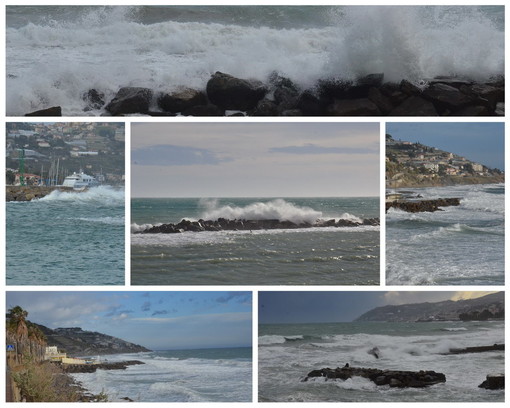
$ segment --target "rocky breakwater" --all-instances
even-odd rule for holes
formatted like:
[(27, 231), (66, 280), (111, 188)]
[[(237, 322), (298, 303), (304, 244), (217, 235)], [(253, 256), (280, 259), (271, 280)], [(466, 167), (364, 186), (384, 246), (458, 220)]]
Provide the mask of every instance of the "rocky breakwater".
[(95, 364), (61, 364), (63, 371), (67, 373), (92, 373), (99, 369), (106, 370), (125, 370), (128, 366), (135, 365), (140, 365), (145, 363), (137, 360), (128, 360), (130, 361), (117, 362), (113, 362), (109, 363), (107, 362)]
[[(290, 79), (275, 72), (271, 73), (265, 82), (235, 77), (226, 73), (216, 72), (211, 76), (204, 89), (194, 89), (168, 84), (173, 91), (163, 92), (141, 87), (121, 87), (113, 99), (108, 100), (100, 90), (90, 89), (83, 93), (84, 111), (103, 110), (108, 114), (115, 116), (142, 114), (154, 116), (230, 116), (234, 115), (263, 116), (504, 116), (504, 77), (499, 77), (483, 83), (452, 77), (440, 77), (415, 83), (405, 80), (398, 83), (384, 82), (384, 73), (372, 74), (352, 80), (333, 78), (319, 80), (311, 87), (304, 89)], [(62, 107), (53, 107), (28, 114), (32, 116), (61, 116)]]
[(306, 382), (311, 378), (321, 378), (346, 380), (356, 376), (366, 378), (370, 380), (379, 386), (387, 385), (391, 387), (402, 388), (408, 387), (417, 388), (427, 387), (435, 384), (447, 382), (444, 374), (433, 371), (411, 371), (389, 370), (384, 370), (369, 368), (347, 367), (333, 369), (329, 368), (324, 368), (311, 371), (302, 381)]
[(381, 224), (378, 218), (365, 219), (360, 222), (342, 219), (338, 220), (333, 219), (325, 221), (320, 219), (314, 223), (295, 223), (291, 221), (274, 219), (262, 220), (229, 220), (224, 218), (220, 218), (214, 221), (201, 219), (197, 221), (192, 221), (184, 219), (180, 222), (176, 224), (164, 224), (153, 226), (138, 232), (141, 233), (179, 233), (188, 232), (217, 231), (247, 231), (262, 230), (291, 229), (321, 227), (347, 227), (370, 226), (377, 226)]
[(404, 201), (398, 200), (386, 203), (386, 212), (391, 208), (396, 208), (408, 212), (416, 213), (417, 212), (429, 212), (442, 211), (440, 207), (455, 206), (459, 206), (461, 198), (439, 198), (441, 199), (426, 200), (422, 200)]
[(6, 201), (30, 201), (35, 199), (39, 199), (44, 197), (56, 190), (63, 191), (73, 191), (73, 189), (68, 187), (58, 187), (36, 186), (6, 186)]

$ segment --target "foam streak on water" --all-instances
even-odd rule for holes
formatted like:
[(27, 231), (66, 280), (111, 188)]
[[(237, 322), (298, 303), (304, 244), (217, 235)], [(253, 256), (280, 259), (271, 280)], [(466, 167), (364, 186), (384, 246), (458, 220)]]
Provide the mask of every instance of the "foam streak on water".
[[(84, 102), (80, 96), (93, 87), (102, 92), (109, 101), (121, 86), (141, 86), (164, 92), (185, 85), (203, 90), (211, 74), (219, 70), (240, 77), (266, 81), (271, 72), (278, 71), (304, 88), (311, 86), (319, 79), (334, 77), (352, 79), (365, 74), (384, 72), (386, 81), (398, 81), (405, 78), (415, 81), (439, 75), (459, 75), (481, 80), (503, 73), (504, 51), (503, 8), (453, 7), (179, 7), (7, 7), (7, 115), (18, 115), (49, 106), (62, 105), (66, 115), (83, 115)], [(91, 111), (86, 114), (99, 115), (101, 111)]]

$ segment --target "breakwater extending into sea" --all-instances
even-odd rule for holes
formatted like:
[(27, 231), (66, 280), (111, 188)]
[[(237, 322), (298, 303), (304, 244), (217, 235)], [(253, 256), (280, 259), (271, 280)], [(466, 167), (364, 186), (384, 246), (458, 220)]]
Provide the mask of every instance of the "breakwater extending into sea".
[(39, 199), (47, 196), (55, 191), (68, 192), (72, 192), (73, 188), (69, 187), (55, 186), (6, 186), (6, 201), (9, 202), (17, 201), (20, 202), (30, 201), (35, 199)]

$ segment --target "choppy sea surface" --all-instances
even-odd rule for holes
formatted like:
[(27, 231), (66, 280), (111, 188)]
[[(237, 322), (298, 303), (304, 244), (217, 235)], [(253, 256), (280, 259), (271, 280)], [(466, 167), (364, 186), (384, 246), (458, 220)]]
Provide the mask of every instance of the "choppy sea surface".
[(103, 186), (92, 188), (85, 192), (63, 192), (55, 191), (42, 199), (25, 202), (6, 202), (6, 281), (8, 285), (124, 285), (125, 278), (125, 195), (123, 190)]
[(345, 219), (356, 220), (379, 217), (379, 198), (297, 198), (275, 199), (251, 198), (195, 199), (132, 199), (131, 242), (131, 283), (137, 285), (280, 285), (331, 285), (335, 284), (354, 285), (379, 284), (380, 230), (378, 226), (311, 228), (288, 230), (230, 231), (208, 232), (187, 232), (175, 234), (144, 234), (136, 233), (150, 226), (165, 223), (177, 223), (184, 218), (194, 220), (215, 220), (222, 217), (229, 219), (273, 219), (314, 222), (318, 219)]
[[(450, 355), (443, 355), (451, 349), (504, 343), (504, 321), (494, 322), (438, 322), (416, 323), (358, 322), (351, 323), (259, 325), (259, 401), (293, 402), (304, 401), (381, 402), (486, 402), (504, 401), (504, 390), (486, 390), (478, 387), (485, 379), (487, 374), (504, 373), (504, 351)], [(391, 388), (387, 386), (377, 386), (368, 379), (354, 377), (345, 381), (320, 378), (311, 379), (306, 382), (300, 381), (313, 369), (343, 367), (347, 362), (353, 367), (416, 371), (423, 370), (432, 370), (446, 374), (446, 382), (423, 388)], [(379, 349), (379, 359), (367, 352), (375, 347)]]
[(443, 207), (443, 211), (415, 213), (408, 213), (400, 210), (390, 209), (386, 216), (386, 279), (388, 284), (395, 285), (504, 285), (504, 231), (505, 193), (504, 184), (489, 184), (415, 189), (411, 190), (426, 199), (457, 197), (461, 198), (460, 206)]
[(108, 401), (122, 401), (126, 397), (136, 402), (252, 402), (252, 348), (224, 348), (218, 349), (184, 350), (157, 351), (146, 353), (100, 356), (101, 361), (106, 359), (110, 362), (117, 361), (138, 360), (145, 364), (128, 366), (126, 370), (98, 370), (94, 373), (73, 374), (74, 378), (78, 381), (89, 391), (95, 394), (103, 392), (108, 395)]
[(82, 111), (87, 105), (82, 96), (92, 88), (104, 94), (106, 102), (111, 100), (121, 86), (145, 86), (155, 91), (173, 91), (181, 85), (203, 90), (212, 73), (220, 71), (236, 76), (266, 81), (274, 70), (289, 78), (304, 89), (315, 84), (318, 79), (337, 78), (350, 79), (369, 74), (384, 72), (386, 81), (399, 81), (404, 78), (413, 81), (426, 80), (438, 75), (453, 75), (480, 80), (504, 74), (504, 6), (496, 6), (201, 6), (7, 6), (6, 11), (6, 65), (7, 116), (15, 116), (57, 105), (62, 107), (64, 116), (101, 115), (103, 110)]

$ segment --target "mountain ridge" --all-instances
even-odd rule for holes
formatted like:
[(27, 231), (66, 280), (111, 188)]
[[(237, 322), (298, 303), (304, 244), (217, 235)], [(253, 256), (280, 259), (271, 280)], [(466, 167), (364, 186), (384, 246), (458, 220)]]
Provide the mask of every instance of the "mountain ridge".
[(388, 305), (374, 308), (363, 314), (354, 320), (356, 322), (368, 321), (379, 322), (411, 322), (465, 320), (486, 320), (499, 319), (504, 317), (504, 292), (498, 292), (473, 299), (469, 299), (454, 301), (450, 300), (438, 302), (427, 302), (397, 305)]

